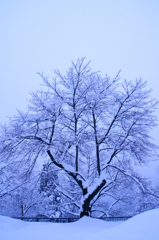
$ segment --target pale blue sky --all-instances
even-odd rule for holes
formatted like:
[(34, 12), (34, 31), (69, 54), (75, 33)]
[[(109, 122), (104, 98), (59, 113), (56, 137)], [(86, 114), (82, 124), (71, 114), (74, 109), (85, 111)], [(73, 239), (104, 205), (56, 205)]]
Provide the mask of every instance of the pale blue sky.
[[(75, 61), (80, 57), (86, 56), (88, 61), (91, 60), (91, 65), (93, 70), (101, 70), (103, 75), (106, 73), (112, 77), (117, 73), (119, 69), (122, 69), (121, 77), (130, 80), (140, 77), (147, 81), (149, 87), (154, 89), (153, 96), (159, 99), (159, 72), (158, 74), (159, 64), (159, 0), (54, 0), (0, 0), (0, 67), (1, 71), (0, 76), (0, 122), (3, 123), (7, 120), (6, 116), (11, 116), (16, 113), (16, 108), (25, 111), (27, 104), (26, 98), (29, 98), (29, 92), (40, 88), (41, 79), (36, 73), (37, 71), (42, 72), (48, 76), (51, 76), (54, 69), (60, 69), (64, 73), (70, 65), (71, 60)], [(159, 127), (153, 134), (158, 144)], [(159, 109), (156, 114), (159, 116)]]

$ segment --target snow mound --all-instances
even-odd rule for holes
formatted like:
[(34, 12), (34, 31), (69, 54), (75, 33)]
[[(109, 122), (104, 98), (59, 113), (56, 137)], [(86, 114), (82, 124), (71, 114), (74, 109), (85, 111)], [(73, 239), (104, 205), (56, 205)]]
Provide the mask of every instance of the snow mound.
[(76, 222), (72, 223), (36, 223), (30, 222), (30, 223), (19, 220), (12, 219), (8, 217), (0, 216), (0, 239), (3, 240), (36, 240), (34, 239), (43, 240), (45, 239), (50, 240), (54, 239), (59, 240), (75, 240), (98, 240), (96, 239), (104, 240), (108, 239), (113, 240), (159, 240), (159, 229), (158, 225), (159, 213), (159, 209), (155, 209), (138, 215), (132, 218), (125, 222), (106, 222), (101, 220), (85, 217)]
[(101, 239), (105, 239), (103, 238), (107, 236), (111, 237), (111, 240), (159, 240), (159, 229), (158, 225), (159, 213), (159, 209), (154, 209), (156, 210), (151, 210), (135, 216), (132, 218), (128, 220), (119, 226), (115, 227), (114, 231), (112, 231), (108, 230), (108, 231), (101, 234)]
[(6, 231), (12, 230), (23, 228), (27, 226), (29, 224), (26, 222), (22, 222), (24, 221), (19, 220), (4, 216), (0, 216), (0, 232), (4, 230), (8, 230)]

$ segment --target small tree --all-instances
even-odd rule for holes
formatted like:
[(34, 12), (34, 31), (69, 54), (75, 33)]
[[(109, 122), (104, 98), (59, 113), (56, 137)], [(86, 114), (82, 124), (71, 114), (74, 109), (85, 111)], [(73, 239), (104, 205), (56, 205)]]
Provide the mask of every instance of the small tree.
[(63, 200), (61, 195), (57, 189), (58, 185), (57, 187), (56, 181), (58, 177), (57, 173), (58, 172), (53, 169), (52, 170), (49, 163), (47, 163), (43, 165), (43, 167), (40, 180), (40, 192), (42, 195), (43, 199), (43, 203), (42, 204), (44, 210), (45, 208), (45, 213), (44, 211), (45, 216), (52, 217), (58, 217), (62, 215), (61, 212), (61, 208), (63, 204)]
[[(15, 174), (14, 177), (16, 181), (11, 181), (13, 182), (8, 184), (6, 183), (5, 182), (1, 188), (5, 191), (2, 191), (3, 194), (0, 195), (0, 213), (1, 215), (5, 215), (13, 217), (21, 217), (22, 220), (24, 218), (22, 217), (30, 216), (35, 217), (37, 214), (39, 203), (41, 203), (42, 199), (39, 192), (38, 188), (39, 184), (38, 185), (37, 178), (35, 181), (35, 174), (32, 179), (28, 179), (28, 181), (20, 180), (22, 181), (17, 181)], [(7, 188), (3, 188), (6, 184)]]
[[(39, 157), (43, 160), (47, 158), (53, 163), (55, 170), (60, 170), (61, 175), (65, 181), (61, 181), (61, 189), (76, 206), (81, 217), (97, 210), (94, 207), (100, 197), (106, 195), (108, 189), (116, 183), (119, 175), (136, 182), (141, 190), (146, 191), (142, 180), (135, 171), (135, 165), (144, 165), (153, 159), (157, 148), (151, 139), (150, 132), (156, 125), (156, 119), (154, 112), (158, 103), (155, 99), (150, 98), (151, 90), (146, 90), (146, 83), (139, 79), (129, 82), (125, 80), (120, 82), (119, 72), (116, 77), (112, 79), (107, 76), (103, 77), (97, 72), (90, 72), (89, 63), (85, 64), (83, 59), (78, 59), (77, 63), (73, 63), (64, 76), (58, 71), (54, 71), (55, 75), (51, 81), (41, 73), (40, 75), (46, 88), (35, 93), (31, 93), (32, 98), (28, 107), (28, 113), (19, 112), (18, 116), (14, 116), (7, 125), (1, 126), (0, 145), (0, 151), (1, 159), (9, 164), (15, 162), (22, 170), (25, 177), (30, 175)], [(68, 189), (70, 182), (72, 187)]]

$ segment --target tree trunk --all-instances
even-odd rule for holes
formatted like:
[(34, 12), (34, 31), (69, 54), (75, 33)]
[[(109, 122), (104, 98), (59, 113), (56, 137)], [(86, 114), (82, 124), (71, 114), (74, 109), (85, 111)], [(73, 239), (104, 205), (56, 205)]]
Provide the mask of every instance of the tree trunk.
[(89, 197), (85, 197), (85, 196), (84, 194), (85, 199), (83, 204), (82, 206), (82, 210), (80, 214), (80, 218), (82, 218), (84, 216), (90, 216), (91, 208), (90, 204), (93, 199), (99, 192), (106, 183), (106, 182), (105, 178), (98, 187), (96, 187), (92, 193), (87, 196)]
[(21, 213), (22, 217), (21, 220), (23, 220), (24, 215), (24, 211), (23, 204), (21, 206)]

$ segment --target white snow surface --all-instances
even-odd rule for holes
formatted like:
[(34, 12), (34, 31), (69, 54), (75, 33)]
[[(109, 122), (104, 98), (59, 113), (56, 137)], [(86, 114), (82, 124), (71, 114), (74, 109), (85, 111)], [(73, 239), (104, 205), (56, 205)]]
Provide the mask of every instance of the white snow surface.
[(20, 220), (13, 219), (8, 217), (0, 216), (0, 240), (46, 240), (44, 239), (51, 240), (86, 240), (107, 240), (105, 239), (114, 240), (159, 240), (159, 209), (156, 209), (142, 213), (124, 222), (106, 222), (101, 220), (85, 217), (76, 222), (72, 223), (42, 223), (24, 222)]

